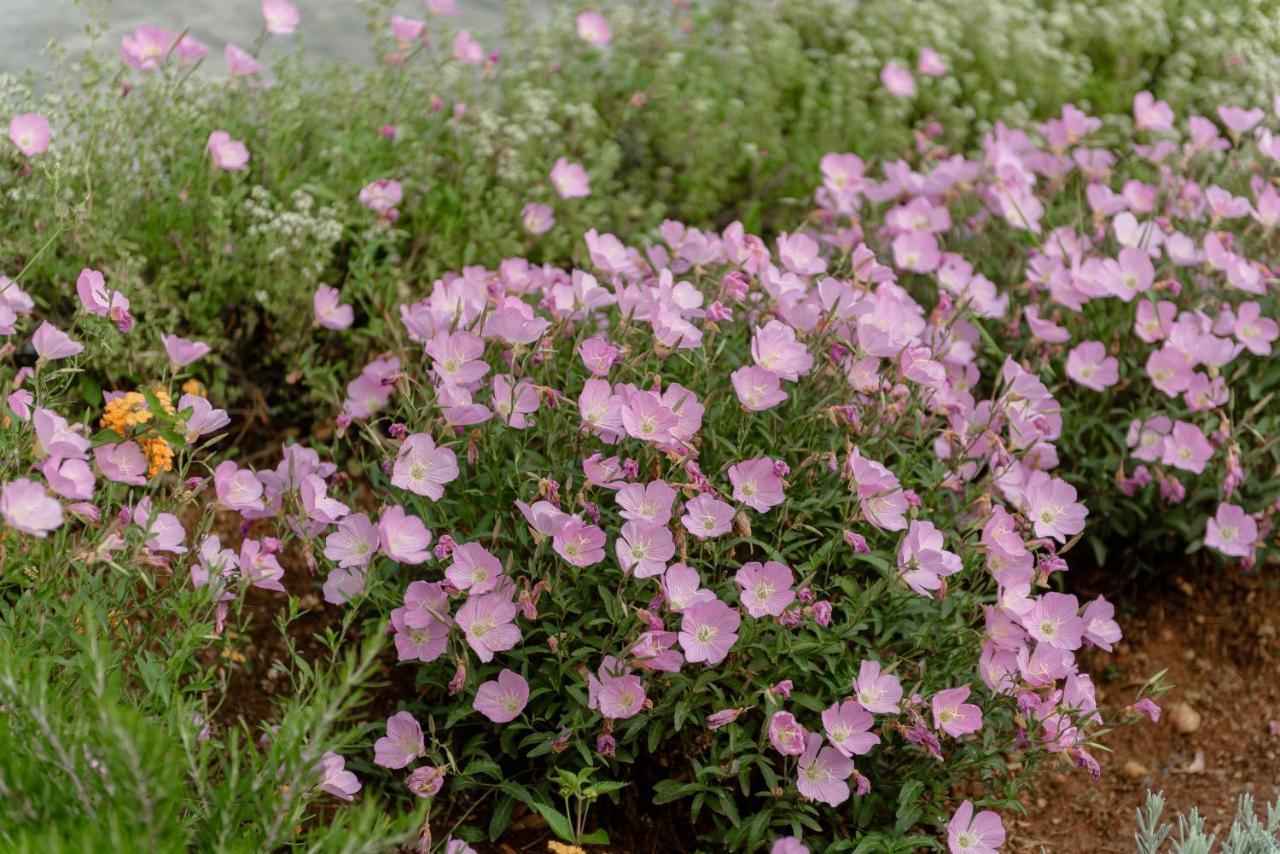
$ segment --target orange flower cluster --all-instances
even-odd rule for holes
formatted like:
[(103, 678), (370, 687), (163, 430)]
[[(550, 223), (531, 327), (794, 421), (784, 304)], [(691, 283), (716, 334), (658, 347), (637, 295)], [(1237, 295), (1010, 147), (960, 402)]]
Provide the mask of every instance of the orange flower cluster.
[[(172, 471), (174, 455), (173, 449), (164, 438), (157, 436), (147, 436), (145, 427), (154, 417), (145, 394), (137, 391), (133, 391), (106, 402), (100, 426), (127, 437), (131, 432), (150, 462), (148, 477), (154, 477), (161, 471)], [(154, 386), (151, 390), (154, 397), (168, 414), (175, 412), (168, 390)]]

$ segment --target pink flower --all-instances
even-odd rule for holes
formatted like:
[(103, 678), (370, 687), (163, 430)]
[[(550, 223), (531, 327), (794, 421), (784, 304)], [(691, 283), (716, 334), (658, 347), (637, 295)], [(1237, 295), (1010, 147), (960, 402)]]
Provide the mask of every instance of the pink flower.
[(616, 442), (623, 432), (622, 406), (620, 398), (614, 394), (608, 380), (590, 379), (585, 382), (578, 400), (578, 407), (583, 427), (608, 442)]
[(1214, 449), (1200, 429), (1196, 425), (1183, 421), (1176, 421), (1171, 432), (1164, 440), (1162, 463), (1195, 474), (1202, 474), (1206, 464), (1214, 453)]
[(496, 680), (490, 680), (480, 685), (474, 698), (473, 707), (494, 723), (507, 723), (515, 719), (525, 709), (529, 696), (529, 685), (523, 677), (511, 670), (503, 668)]
[(684, 663), (684, 657), (679, 651), (672, 648), (678, 642), (678, 633), (664, 630), (650, 630), (642, 633), (629, 650), (630, 654), (640, 666), (646, 669), (670, 672), (680, 672)]
[(403, 768), (425, 753), (424, 733), (413, 715), (406, 711), (401, 711), (388, 718), (386, 724), (386, 735), (376, 740), (374, 747), (375, 753), (374, 764), (393, 770)]
[(593, 11), (586, 11), (578, 15), (576, 23), (578, 37), (583, 41), (595, 47), (603, 47), (608, 45), (612, 39), (613, 34), (607, 21), (600, 13)]
[(913, 97), (916, 93), (916, 85), (910, 71), (895, 61), (890, 61), (882, 67), (880, 75), (881, 82), (889, 93), (895, 96), (906, 98)]
[(742, 708), (731, 708), (711, 713), (706, 718), (705, 723), (708, 730), (716, 730), (734, 722), (746, 710)]
[(56, 327), (44, 320), (33, 335), (31, 342), (39, 357), (48, 360), (56, 360), (76, 355), (84, 351), (84, 346)]
[(1153, 343), (1166, 339), (1172, 327), (1177, 313), (1177, 306), (1173, 303), (1166, 301), (1152, 302), (1148, 300), (1143, 300), (1138, 303), (1135, 321), (1135, 334), (1142, 340), (1148, 343)]
[(382, 551), (387, 557), (401, 564), (414, 565), (427, 561), (430, 557), (429, 546), (433, 538), (431, 533), (417, 516), (407, 514), (400, 505), (391, 505), (383, 510), (378, 523), (378, 533)]
[(1114, 606), (1100, 596), (1086, 606), (1081, 617), (1084, 624), (1084, 640), (1107, 651), (1112, 651), (1112, 645), (1121, 639), (1122, 635), (1120, 627), (1114, 619)]
[(776, 751), (785, 756), (800, 755), (805, 752), (807, 738), (809, 734), (790, 712), (782, 711), (777, 711), (770, 718), (768, 731), (770, 742)]
[(625, 523), (615, 544), (616, 555), (623, 570), (632, 573), (639, 579), (663, 574), (666, 570), (668, 561), (675, 555), (675, 543), (670, 530), (665, 526), (638, 520)]
[(941, 691), (935, 694), (931, 701), (934, 726), (957, 738), (982, 729), (982, 712), (978, 706), (962, 702), (970, 695), (970, 687), (966, 685), (958, 688)]
[(66, 459), (50, 457), (42, 463), (40, 469), (51, 489), (61, 497), (75, 501), (83, 501), (92, 498), (95, 486), (95, 478), (87, 463), (79, 459)]
[(950, 854), (996, 854), (1005, 840), (1005, 832), (999, 815), (993, 811), (985, 810), (975, 816), (973, 801), (965, 800), (957, 810), (948, 824), (948, 842)]
[(832, 745), (844, 756), (865, 755), (880, 742), (879, 736), (870, 731), (874, 722), (872, 715), (854, 700), (847, 700), (841, 703), (835, 703), (822, 713), (823, 726)]
[(313, 296), (313, 310), (316, 323), (331, 330), (343, 330), (350, 327), (354, 319), (354, 312), (352, 306), (340, 303), (341, 297), (338, 289), (321, 284), (316, 290)]
[(109, 481), (134, 485), (145, 485), (149, 463), (145, 454), (135, 442), (129, 442), (100, 445), (93, 449), (95, 460), (101, 472)]
[(12, 393), (6, 398), (6, 402), (10, 409), (18, 419), (25, 422), (30, 418), (30, 408), (34, 401), (34, 396), (31, 391), (24, 389), (19, 389)]
[(366, 581), (366, 573), (361, 569), (348, 569), (338, 568), (331, 571), (326, 578), (322, 586), (323, 598), (327, 603), (340, 606), (346, 604), (363, 593)]
[(1061, 543), (1081, 532), (1088, 512), (1082, 504), (1076, 502), (1077, 493), (1074, 487), (1059, 479), (1036, 471), (1023, 490), (1029, 517), (1033, 522), (1035, 532), (1038, 537), (1051, 537)]
[(864, 659), (860, 664), (858, 677), (853, 680), (853, 687), (858, 703), (870, 712), (886, 714), (898, 714), (900, 710), (899, 705), (903, 692), (900, 682), (894, 675), (882, 673), (880, 662)]
[(502, 564), (495, 556), (478, 543), (467, 543), (455, 547), (452, 554), (452, 563), (444, 574), (454, 586), (473, 595), (487, 593), (497, 588), (504, 575)]
[(453, 386), (475, 389), (489, 370), (489, 365), (483, 361), (484, 341), (478, 336), (466, 331), (449, 332), (441, 330), (431, 337), (425, 345), (426, 352), (432, 359), (434, 372), (443, 382)]
[(313, 770), (318, 776), (317, 788), (343, 800), (351, 801), (362, 787), (355, 774), (345, 769), (345, 759), (332, 751), (326, 751)]
[(679, 425), (679, 418), (657, 393), (652, 391), (634, 391), (625, 400), (620, 411), (622, 422), (627, 434), (635, 438), (659, 444), (664, 444), (672, 440), (672, 430)]
[(299, 487), (299, 495), (304, 511), (310, 519), (324, 526), (335, 523), (350, 513), (349, 506), (327, 496), (327, 485), (323, 477), (313, 472), (304, 476)]
[(556, 220), (552, 209), (545, 204), (530, 202), (524, 205), (521, 212), (521, 220), (524, 227), (530, 234), (537, 236), (549, 231), (555, 224)]
[(750, 562), (743, 564), (734, 577), (735, 582), (741, 590), (741, 599), (749, 614), (758, 619), (767, 616), (781, 616), (786, 609), (796, 598), (793, 588), (794, 578), (792, 570), (784, 564), (774, 561), (763, 562)]
[(122, 292), (106, 289), (104, 277), (100, 272), (86, 268), (82, 270), (77, 279), (76, 289), (82, 305), (85, 310), (98, 316), (111, 317), (122, 331), (128, 331), (132, 326), (132, 319), (129, 315), (130, 301)]
[(784, 267), (797, 275), (806, 276), (817, 275), (827, 270), (828, 263), (819, 253), (819, 245), (814, 239), (803, 233), (790, 234), (783, 232), (777, 239), (778, 255)]
[(682, 563), (671, 564), (664, 575), (662, 585), (669, 609), (674, 612), (679, 613), (692, 606), (715, 599), (714, 593), (701, 587), (701, 580), (696, 570)]
[(348, 516), (339, 522), (336, 531), (328, 536), (325, 542), (324, 556), (328, 559), (337, 562), (343, 568), (366, 566), (374, 553), (378, 550), (380, 543), (378, 531), (365, 514), (359, 513)]
[(167, 57), (173, 40), (172, 34), (163, 28), (139, 27), (131, 34), (123, 36), (121, 44), (121, 54), (125, 64), (134, 69), (148, 72), (157, 70)]
[(1107, 356), (1105, 346), (1099, 341), (1084, 341), (1070, 351), (1067, 358), (1066, 371), (1068, 376), (1077, 383), (1095, 391), (1102, 391), (1118, 382), (1118, 362), (1116, 358)]
[(174, 48), (181, 64), (188, 65), (196, 63), (208, 53), (208, 46), (188, 34), (184, 34), (179, 39)]
[(1217, 111), (1219, 117), (1230, 132), (1237, 135), (1245, 133), (1251, 130), (1261, 122), (1265, 116), (1264, 111), (1260, 108), (1245, 109), (1233, 106), (1220, 106)]
[(604, 546), (606, 539), (604, 531), (597, 526), (585, 524), (581, 518), (575, 514), (553, 536), (553, 548), (563, 559), (575, 566), (584, 567), (593, 565), (604, 559), (605, 554)]
[(823, 736), (817, 733), (809, 734), (806, 750), (799, 760), (797, 779), (797, 788), (804, 797), (835, 807), (849, 799), (850, 791), (847, 780), (854, 773), (853, 761), (832, 748), (823, 746)]
[(619, 507), (622, 518), (631, 521), (641, 521), (664, 527), (671, 520), (673, 504), (678, 492), (662, 479), (645, 484), (625, 484), (615, 493), (615, 500)]
[(646, 697), (645, 684), (639, 676), (630, 674), (616, 675), (603, 674), (598, 696), (600, 712), (608, 719), (627, 719), (638, 713), (643, 707)]
[(910, 520), (907, 533), (898, 548), (898, 565), (904, 581), (914, 590), (922, 595), (928, 595), (933, 591), (941, 589), (942, 583), (941, 579), (961, 571), (961, 561), (959, 556), (943, 548), (945, 541), (944, 535), (930, 522), (919, 520)]
[(173, 334), (165, 336), (162, 340), (165, 350), (172, 365), (176, 368), (184, 367), (193, 363), (211, 352), (210, 346), (202, 342), (192, 341)]
[(266, 28), (269, 33), (276, 35), (288, 35), (294, 32), (299, 22), (300, 18), (297, 8), (287, 0), (262, 0), (262, 12)]
[(540, 404), (540, 396), (533, 384), (524, 378), (514, 382), (514, 378), (506, 374), (497, 374), (492, 378), (493, 396), (493, 407), (503, 422), (516, 429), (526, 429), (530, 422), (527, 416), (537, 411)]
[(206, 147), (210, 154), (214, 166), (225, 171), (244, 171), (250, 158), (246, 145), (241, 141), (232, 139), (226, 131), (217, 130), (210, 134)]
[(498, 592), (469, 597), (456, 614), (455, 621), (465, 634), (468, 643), (483, 663), (492, 661), (496, 653), (512, 649), (522, 638), (521, 632), (514, 622), (517, 611), (516, 605)]
[[(278, 592), (286, 592), (282, 582), (284, 570), (273, 552), (267, 550), (261, 542), (247, 538), (241, 544), (239, 559), (241, 570), (253, 587)], [(163, 525), (168, 514), (158, 514), (155, 522)], [(158, 535), (162, 537), (164, 530), (162, 526)]]
[(941, 255), (936, 238), (930, 231), (907, 231), (895, 237), (892, 244), (895, 265), (901, 269), (918, 273), (928, 273), (936, 270), (941, 262)]
[(1183, 352), (1167, 344), (1159, 350), (1152, 353), (1145, 364), (1145, 369), (1155, 387), (1169, 396), (1174, 396), (1182, 393), (1189, 387), (1193, 374), (1191, 363)]
[(475, 66), (483, 65), (485, 58), (484, 48), (477, 42), (473, 40), (469, 31), (464, 29), (457, 34), (452, 45), (453, 56), (463, 63)]
[(51, 410), (41, 407), (36, 410), (33, 421), (36, 432), (38, 450), (48, 456), (86, 459), (91, 442), (82, 433), (78, 424), (73, 428), (64, 418)]
[(394, 37), (402, 42), (413, 42), (420, 38), (426, 26), (425, 20), (408, 18), (394, 13), (390, 20), (391, 29)]
[(456, 0), (426, 0), (427, 9), (431, 14), (444, 17), (458, 16), (459, 12), (456, 4)]
[(403, 187), (399, 181), (392, 179), (378, 179), (363, 187), (359, 194), (359, 201), (368, 209), (380, 215), (385, 215), (393, 211), (403, 198)]
[(762, 328), (758, 327), (754, 330), (751, 346), (752, 359), (758, 366), (785, 380), (796, 381), (801, 377), (808, 374), (813, 364), (813, 358), (808, 352), (803, 344), (797, 341), (795, 330), (781, 321), (772, 320)]
[(1228, 503), (1220, 503), (1214, 517), (1209, 518), (1206, 524), (1205, 545), (1216, 550), (1225, 555), (1235, 557), (1248, 557), (1252, 554), (1258, 535), (1257, 522), (1239, 506)]
[(921, 75), (937, 77), (946, 75), (949, 69), (946, 63), (934, 49), (926, 46), (919, 53), (917, 61), (917, 70)]
[(392, 612), (390, 617), (399, 661), (417, 660), (426, 663), (432, 662), (445, 653), (448, 643), (449, 625), (443, 621), (435, 619), (426, 619), (419, 621), (422, 625), (412, 626), (406, 622), (408, 608), (396, 608)]
[(425, 433), (416, 433), (406, 438), (399, 449), (392, 471), (391, 484), (437, 502), (444, 496), (444, 487), (459, 476), (456, 454), (448, 448), (438, 448), (431, 436)]
[(263, 485), (252, 470), (242, 469), (232, 460), (226, 460), (219, 464), (214, 473), (215, 490), (221, 504), (228, 509), (239, 512), (264, 510)]
[(679, 640), (687, 661), (691, 663), (704, 662), (708, 665), (715, 665), (723, 661), (736, 641), (741, 620), (740, 613), (716, 599), (691, 606), (683, 612)]
[(261, 71), (261, 62), (238, 46), (233, 43), (228, 43), (224, 50), (224, 60), (232, 77), (241, 77), (251, 75)]
[(436, 796), (442, 789), (446, 773), (445, 769), (432, 766), (420, 766), (412, 771), (406, 781), (406, 785), (415, 796), (421, 798), (430, 798)]
[(782, 390), (778, 375), (764, 368), (752, 365), (739, 368), (732, 373), (730, 379), (740, 403), (749, 411), (765, 411), (787, 400), (789, 394)]
[(48, 495), (42, 485), (26, 478), (19, 478), (5, 484), (0, 492), (0, 515), (8, 525), (19, 531), (42, 538), (62, 524), (63, 514), (60, 503)]
[(566, 525), (570, 520), (569, 514), (564, 513), (547, 501), (536, 501), (532, 506), (518, 500), (515, 504), (531, 527), (541, 535), (554, 535)]
[[(144, 530), (144, 536), (148, 537), (145, 545), (152, 551), (182, 554), (188, 551), (184, 544), (186, 535), (181, 521), (173, 514), (154, 511), (151, 499), (147, 497), (137, 503), (131, 515), (133, 523)], [(245, 550), (242, 543), (240, 563), (245, 564)], [(255, 583), (255, 586), (263, 587), (267, 585)], [(281, 577), (284, 570), (280, 570)]]
[(1142, 698), (1127, 709), (1132, 713), (1147, 716), (1152, 723), (1158, 723), (1162, 714), (1162, 710), (1159, 705), (1149, 698)]
[(1272, 345), (1280, 335), (1280, 327), (1275, 320), (1261, 315), (1261, 307), (1256, 301), (1242, 302), (1236, 309), (1234, 326), (1232, 333), (1243, 346), (1255, 355), (1266, 357), (1271, 354)]
[(42, 115), (35, 113), (16, 114), (11, 120), (9, 126), (9, 138), (24, 156), (33, 157), (46, 151), (51, 138), (48, 120)]
[(1149, 91), (1141, 91), (1134, 96), (1133, 103), (1133, 110), (1135, 129), (1139, 131), (1164, 132), (1172, 130), (1174, 119), (1173, 109), (1165, 101), (1157, 101)]
[(864, 496), (862, 486), (858, 486), (862, 512), (869, 523), (882, 530), (897, 531), (907, 528), (908, 524), (905, 516), (908, 506), (905, 492), (899, 488), (871, 491)]
[(709, 494), (704, 493), (685, 503), (684, 508), (685, 513), (681, 518), (682, 525), (696, 538), (705, 539), (718, 537), (731, 531), (734, 513), (733, 508), (726, 503), (715, 498)]
[(560, 157), (555, 163), (550, 173), (550, 179), (557, 193), (565, 199), (586, 197), (590, 195), (589, 178), (587, 172), (580, 163), (568, 161), (565, 157)]
[(782, 481), (776, 473), (774, 461), (766, 457), (741, 462), (728, 469), (729, 478), (734, 487), (733, 494), (734, 499), (762, 513), (782, 503), (785, 499)]
[(402, 617), (405, 625), (411, 627), (429, 628), (438, 623), (447, 628), (453, 623), (448, 608), (448, 595), (441, 584), (436, 582), (419, 581), (412, 581), (405, 590)]
[(1049, 592), (1036, 599), (1030, 610), (1019, 618), (1031, 638), (1054, 648), (1069, 651), (1081, 648), (1086, 623), (1078, 616), (1078, 602), (1075, 596), (1061, 593)]

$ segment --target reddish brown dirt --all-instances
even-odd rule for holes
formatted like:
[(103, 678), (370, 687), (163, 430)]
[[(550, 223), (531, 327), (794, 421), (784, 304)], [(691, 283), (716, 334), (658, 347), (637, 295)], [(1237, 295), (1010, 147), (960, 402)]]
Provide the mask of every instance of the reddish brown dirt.
[[(1082, 852), (1133, 852), (1136, 809), (1143, 803), (1148, 789), (1166, 794), (1165, 818), (1176, 826), (1176, 814), (1197, 806), (1209, 830), (1224, 838), (1240, 794), (1252, 793), (1259, 802), (1280, 797), (1280, 737), (1273, 722), (1280, 721), (1280, 574), (1274, 566), (1251, 571), (1206, 569), (1147, 580), (1107, 599), (1135, 603), (1129, 614), (1117, 614), (1127, 637), (1112, 654), (1095, 654), (1090, 662), (1104, 709), (1120, 709), (1132, 702), (1137, 689), (1147, 677), (1167, 668), (1166, 683), (1176, 686), (1157, 700), (1165, 712), (1159, 723), (1120, 727), (1101, 739), (1111, 753), (1096, 752), (1104, 776), (1096, 782), (1075, 768), (1048, 772), (1036, 796), (1026, 798), (1027, 817), (1006, 817), (1011, 851)], [(1180, 732), (1174, 721), (1183, 718), (1183, 729), (1191, 729), (1195, 716), (1175, 711), (1183, 703), (1200, 716), (1193, 732)]]

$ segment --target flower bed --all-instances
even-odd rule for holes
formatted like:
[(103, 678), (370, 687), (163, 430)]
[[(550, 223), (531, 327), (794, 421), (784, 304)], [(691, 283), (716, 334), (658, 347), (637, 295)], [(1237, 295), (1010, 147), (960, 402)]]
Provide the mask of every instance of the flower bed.
[[(0, 662), (5, 785), (24, 794), (0, 807), (14, 845), (89, 840), (167, 847), (387, 846), (444, 835), (455, 853), (532, 810), (566, 842), (606, 842), (598, 817), (621, 799), (677, 807), (701, 836), (733, 848), (860, 850), (948, 844), (952, 851), (992, 851), (1006, 836), (1001, 816), (1048, 762), (1099, 769), (1091, 753), (1106, 725), (1078, 651), (1119, 641), (1115, 603), (1071, 594), (1067, 555), (1082, 539), (1107, 567), (1204, 547), (1248, 568), (1267, 558), (1277, 504), (1276, 303), (1270, 256), (1280, 205), (1274, 179), (1280, 151), (1263, 110), (1229, 106), (1185, 117), (1145, 90), (1107, 123), (1069, 104), (1041, 124), (991, 126), (968, 156), (928, 122), (894, 160), (831, 152), (819, 161), (814, 202), (773, 238), (736, 221), (715, 229), (637, 213), (631, 231), (609, 231), (616, 174), (566, 147), (502, 214), (484, 267), (466, 247), (426, 262), (414, 233), (459, 203), (456, 186), (415, 178), (390, 144), (460, 146), (463, 173), (484, 163), (485, 125), (418, 117), (356, 144), (318, 187), (284, 165), (320, 144), (314, 126), (267, 134), (227, 120), (231, 107), (296, 97), (302, 65), (259, 87), (255, 51), (226, 50), (234, 82), (187, 99), (203, 45), (164, 31), (138, 30), (122, 46), (131, 75), (153, 75), (103, 116), (185, 109), (202, 125), (196, 141), (171, 133), (132, 162), (148, 179), (129, 193), (67, 201), (61, 181), (78, 186), (60, 151), (95, 152), (96, 137), (55, 136), (40, 113), (11, 120), (23, 212), (49, 191), (58, 223), (0, 293), (0, 324), (12, 335), (3, 436), (4, 614)], [(279, 444), (234, 426), (227, 399), (264, 329), (291, 349), (307, 433)], [(251, 723), (230, 720), (239, 633), (265, 617), (294, 645), (302, 608), (322, 614), (305, 655), (292, 645), (272, 680), (283, 702)], [(203, 235), (98, 262), (102, 226), (127, 212)], [(904, 105), (953, 71), (932, 47), (915, 64), (877, 64), (876, 103)], [(582, 14), (574, 62), (614, 60), (610, 19)], [(229, 338), (213, 326), (252, 289), (271, 308)], [(469, 33), (451, 39), (449, 75), (495, 64)], [(424, 23), (396, 16), (394, 70), (419, 55)], [(267, 0), (266, 31), (283, 36), (299, 24), (290, 3)], [(1137, 692), (1122, 718), (1157, 716), (1158, 678)], [(83, 259), (64, 295), (37, 285), (78, 251)], [(174, 296), (191, 263), (207, 283), (186, 300)], [(399, 98), (396, 76), (374, 76), (371, 94)], [(458, 263), (432, 281), (419, 275), (448, 258)], [(279, 182), (249, 187), (255, 169)]]

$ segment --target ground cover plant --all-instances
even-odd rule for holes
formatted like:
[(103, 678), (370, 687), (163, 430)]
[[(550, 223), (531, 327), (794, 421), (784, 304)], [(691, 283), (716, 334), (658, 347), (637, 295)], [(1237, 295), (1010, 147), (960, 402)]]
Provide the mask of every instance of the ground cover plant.
[[(1161, 48), (1172, 69), (1136, 69), (1117, 49), (1112, 6), (1081, 6), (1110, 28), (1039, 46), (1030, 35), (1006, 48), (1078, 56), (1076, 76), (1028, 65), (1025, 100), (996, 105), (968, 97), (990, 59), (956, 50), (945, 34), (891, 33), (887, 6), (815, 55), (820, 21), (845, 21), (836, 6), (813, 2), (741, 18), (729, 7), (582, 11), (495, 56), (471, 34), (442, 29), (453, 4), (432, 0), (426, 20), (373, 9), (381, 63), (365, 73), (284, 59), (267, 76), (256, 56), (301, 25), (295, 6), (266, 0), (262, 40), (225, 51), (230, 80), (208, 80), (197, 67), (208, 49), (180, 31), (142, 29), (61, 81), (53, 117), (32, 108), (10, 116), (6, 252), (17, 260), (0, 286), (0, 332), (6, 333), (0, 687), (4, 842), (17, 850), (82, 847), (92, 839), (164, 849), (468, 850), (534, 813), (565, 843), (604, 842), (609, 811), (670, 807), (708, 844), (751, 850), (997, 850), (1018, 797), (1048, 765), (1094, 774), (1107, 727), (1159, 714), (1157, 673), (1117, 719), (1104, 719), (1079, 651), (1120, 641), (1116, 602), (1074, 596), (1067, 567), (1082, 554), (1125, 573), (1153, 554), (1210, 550), (1228, 571), (1266, 571), (1277, 501), (1274, 228), (1280, 217), (1274, 113), (1259, 106), (1274, 67), (1227, 65), (1220, 84), (1246, 100), (1207, 101), (1175, 81), (1202, 74), (1213, 47)], [(691, 152), (661, 131), (727, 99), (672, 41), (714, 36), (739, 57), (770, 135), (800, 115), (794, 139), (741, 137)], [(245, 714), (244, 639), (269, 623), (285, 642), (268, 707)], [(760, 39), (778, 41), (794, 76), (747, 71)], [(859, 68), (844, 99), (808, 62)], [(1104, 120), (1065, 100), (1083, 93), (1113, 112)], [(1011, 6), (1010, 27), (1054, 21)], [(530, 89), (553, 63), (561, 89)], [(726, 152), (758, 145), (748, 165)], [(937, 6), (954, 21), (976, 8)]]

